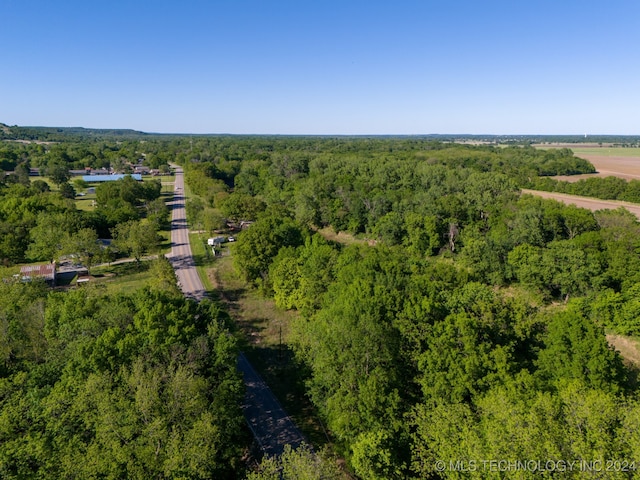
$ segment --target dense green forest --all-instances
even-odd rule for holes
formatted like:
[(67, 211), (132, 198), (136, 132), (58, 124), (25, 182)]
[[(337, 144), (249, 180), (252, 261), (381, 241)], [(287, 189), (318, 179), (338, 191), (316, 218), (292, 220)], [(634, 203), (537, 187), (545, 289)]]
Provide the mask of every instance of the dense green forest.
[(4, 479), (39, 478), (232, 478), (240, 460), (242, 414), (239, 408), (243, 385), (235, 366), (237, 351), (233, 337), (227, 334), (230, 318), (218, 305), (209, 301), (198, 304), (184, 299), (176, 287), (173, 271), (166, 260), (153, 266), (156, 284), (131, 294), (112, 296), (91, 288), (51, 293), (40, 283), (0, 282), (0, 476)]
[[(471, 466), (485, 460), (620, 462), (618, 471), (596, 473), (597, 478), (629, 478), (640, 453), (640, 407), (636, 374), (608, 344), (604, 332), (640, 336), (637, 293), (640, 289), (640, 222), (625, 210), (593, 212), (520, 193), (520, 189), (545, 183), (549, 176), (594, 172), (593, 166), (567, 149), (541, 150), (526, 146), (472, 146), (415, 137), (144, 137), (130, 138), (93, 137), (50, 144), (1, 142), (2, 169), (13, 172), (0, 184), (0, 251), (6, 264), (58, 255), (79, 235), (109, 235), (126, 251), (128, 226), (166, 222), (166, 212), (159, 214), (159, 188), (123, 181), (97, 190), (98, 206), (92, 211), (77, 211), (70, 199), (29, 179), (28, 168), (100, 166), (135, 161), (182, 164), (192, 196), (187, 205), (190, 222), (206, 232), (248, 220), (231, 252), (242, 278), (282, 308), (297, 311), (288, 340), (309, 396), (350, 471), (363, 479), (446, 478), (495, 478), (497, 472)], [(229, 317), (216, 301), (198, 305), (180, 298), (166, 264), (159, 261), (156, 285), (118, 297), (94, 289), (49, 293), (42, 284), (0, 283), (0, 468), (3, 478), (65, 478), (81, 467), (78, 478), (229, 478), (242, 475), (241, 456), (245, 444), (239, 407), (242, 389), (235, 367), (236, 346)], [(265, 462), (250, 478), (326, 478), (338, 474), (331, 460), (302, 449)], [(330, 240), (330, 231), (348, 233), (348, 245)], [(44, 248), (54, 229), (65, 241)], [(533, 471), (517, 471), (508, 477), (531, 478)], [(584, 478), (578, 468), (562, 476)]]
[[(459, 471), (482, 460), (628, 461), (622, 468), (633, 469), (640, 445), (637, 433), (638, 404), (635, 377), (605, 340), (604, 331), (637, 335), (640, 331), (636, 308), (639, 221), (625, 210), (593, 212), (519, 193), (519, 189), (549, 175), (593, 172), (593, 167), (567, 150), (541, 151), (526, 147), (472, 147), (409, 139), (280, 140), (268, 148), (257, 139), (236, 148), (250, 148), (239, 162), (230, 152), (235, 142), (228, 141), (211, 160), (195, 159), (185, 165), (194, 190), (227, 216), (256, 222), (240, 235), (234, 251), (236, 265), (245, 278), (284, 308), (299, 311), (290, 344), (309, 373), (306, 382), (309, 394), (355, 474), (362, 478), (492, 478), (494, 470)], [(346, 246), (327, 241), (317, 230), (328, 227), (369, 240)], [(611, 478), (624, 478), (629, 472), (603, 473)], [(563, 474), (582, 479), (582, 470)], [(436, 468), (445, 460), (447, 469)]]

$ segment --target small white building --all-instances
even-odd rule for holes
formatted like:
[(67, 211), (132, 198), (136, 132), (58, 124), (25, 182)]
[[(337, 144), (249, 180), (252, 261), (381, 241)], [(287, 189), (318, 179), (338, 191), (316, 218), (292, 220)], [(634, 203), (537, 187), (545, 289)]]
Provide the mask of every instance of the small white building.
[(226, 240), (227, 239), (223, 236), (215, 236), (217, 237), (209, 238), (206, 243), (210, 246), (218, 246), (225, 242)]

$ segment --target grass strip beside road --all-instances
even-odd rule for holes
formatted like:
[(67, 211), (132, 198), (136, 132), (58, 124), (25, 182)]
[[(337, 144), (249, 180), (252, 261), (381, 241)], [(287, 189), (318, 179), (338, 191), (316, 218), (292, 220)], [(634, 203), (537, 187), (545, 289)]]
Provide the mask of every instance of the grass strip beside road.
[(215, 258), (209, 247), (206, 243), (206, 239), (204, 234), (189, 232), (189, 240), (194, 261), (196, 265), (196, 269), (206, 291), (210, 295), (215, 294), (214, 289), (216, 288), (208, 274), (208, 271), (214, 263)]

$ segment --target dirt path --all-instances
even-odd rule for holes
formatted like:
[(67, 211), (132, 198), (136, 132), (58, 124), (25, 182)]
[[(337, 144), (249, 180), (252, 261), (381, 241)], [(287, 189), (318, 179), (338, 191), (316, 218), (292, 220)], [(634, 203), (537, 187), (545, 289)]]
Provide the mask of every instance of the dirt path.
[(628, 202), (616, 201), (608, 201), (560, 193), (523, 189), (522, 192), (535, 195), (544, 198), (548, 198), (557, 200), (567, 204), (572, 204), (582, 208), (588, 209), (594, 211), (606, 209), (616, 209), (621, 207), (625, 208), (635, 215), (640, 219), (640, 205)]

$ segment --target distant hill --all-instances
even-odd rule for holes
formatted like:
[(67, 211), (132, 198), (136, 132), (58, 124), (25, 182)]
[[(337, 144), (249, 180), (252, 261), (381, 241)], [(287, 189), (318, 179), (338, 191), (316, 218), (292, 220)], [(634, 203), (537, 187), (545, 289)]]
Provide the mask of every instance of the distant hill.
[(193, 136), (212, 137), (228, 136), (237, 137), (247, 136), (256, 137), (268, 137), (281, 138), (290, 136), (295, 137), (334, 137), (389, 138), (408, 137), (423, 138), (443, 142), (457, 142), (475, 144), (505, 144), (509, 145), (546, 144), (576, 144), (587, 143), (627, 146), (640, 146), (640, 135), (590, 135), (586, 137), (582, 135), (536, 135), (452, 134), (396, 135), (267, 135), (191, 134), (150, 133), (128, 129), (97, 129), (78, 127), (10, 126), (0, 122), (0, 140), (36, 141), (45, 142), (58, 142), (78, 140), (97, 139), (105, 140), (180, 137)]
[(0, 140), (46, 141), (67, 141), (71, 139), (79, 139), (96, 138), (96, 139), (123, 138), (130, 139), (150, 136), (151, 134), (130, 129), (95, 129), (79, 127), (71, 127), (9, 126), (0, 122)]

